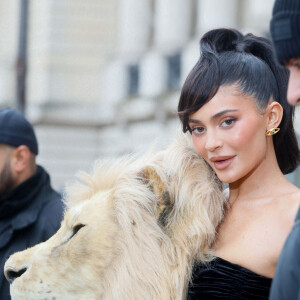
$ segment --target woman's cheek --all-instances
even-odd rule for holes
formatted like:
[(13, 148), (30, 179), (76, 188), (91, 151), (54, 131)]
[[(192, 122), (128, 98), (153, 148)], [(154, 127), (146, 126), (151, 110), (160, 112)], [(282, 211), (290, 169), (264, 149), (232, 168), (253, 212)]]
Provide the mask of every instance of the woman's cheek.
[(236, 130), (230, 132), (228, 137), (228, 141), (230, 141), (232, 145), (233, 147), (233, 145), (238, 148), (242, 147), (245, 145), (249, 145), (254, 134), (253, 130), (246, 125), (248, 124), (241, 124), (241, 126), (237, 126)]
[(194, 147), (197, 153), (206, 160), (207, 156), (205, 148), (205, 144), (203, 139), (201, 139), (198, 137), (193, 135), (192, 138), (192, 142), (193, 140)]

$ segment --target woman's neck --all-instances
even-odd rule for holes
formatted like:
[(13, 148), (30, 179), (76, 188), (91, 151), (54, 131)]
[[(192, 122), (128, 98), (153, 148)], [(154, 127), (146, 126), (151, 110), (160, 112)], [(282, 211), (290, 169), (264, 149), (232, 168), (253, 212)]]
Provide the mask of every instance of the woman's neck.
[(292, 185), (285, 177), (282, 173), (278, 165), (276, 158), (275, 152), (265, 156), (267, 157), (254, 169), (248, 174), (239, 180), (235, 182), (229, 184), (230, 193), (229, 200), (229, 204), (231, 205), (237, 200), (241, 201), (245, 201), (253, 199), (263, 198), (268, 197), (272, 195), (276, 195), (277, 192), (284, 192), (283, 186), (291, 187)]

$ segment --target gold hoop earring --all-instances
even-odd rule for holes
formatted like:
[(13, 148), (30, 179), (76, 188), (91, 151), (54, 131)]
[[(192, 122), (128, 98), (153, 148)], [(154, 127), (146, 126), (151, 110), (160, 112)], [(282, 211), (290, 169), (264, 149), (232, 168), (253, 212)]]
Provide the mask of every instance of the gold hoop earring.
[(278, 131), (279, 133), (280, 128), (272, 128), (266, 131), (266, 136), (271, 136), (277, 133)]

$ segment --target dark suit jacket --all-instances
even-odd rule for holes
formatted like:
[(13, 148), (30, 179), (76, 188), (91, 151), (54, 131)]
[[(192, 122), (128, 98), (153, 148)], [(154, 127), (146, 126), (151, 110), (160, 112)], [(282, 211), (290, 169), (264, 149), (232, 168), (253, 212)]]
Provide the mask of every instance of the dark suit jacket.
[(29, 203), (19, 212), (8, 218), (0, 219), (0, 300), (10, 300), (11, 298), (9, 292), (9, 284), (4, 276), (3, 268), (6, 260), (11, 254), (25, 249), (48, 239), (59, 229), (63, 214), (63, 204), (61, 200), (61, 196), (51, 188), (49, 176), (43, 168), (39, 167), (41, 170), (41, 176), (42, 183)]

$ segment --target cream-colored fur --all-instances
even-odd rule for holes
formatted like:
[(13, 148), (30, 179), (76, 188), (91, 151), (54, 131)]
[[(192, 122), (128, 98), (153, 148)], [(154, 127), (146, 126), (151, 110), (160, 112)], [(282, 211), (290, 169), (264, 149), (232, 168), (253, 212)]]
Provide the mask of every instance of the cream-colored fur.
[(188, 282), (190, 278), (192, 266), (195, 260), (207, 260), (210, 255), (210, 246), (215, 236), (215, 229), (223, 216), (223, 209), (225, 201), (220, 184), (212, 171), (193, 149), (189, 136), (180, 134), (175, 142), (166, 150), (151, 154), (147, 154), (141, 158), (125, 158), (114, 160), (101, 161), (96, 164), (92, 175), (85, 174), (81, 176), (82, 183), (76, 183), (68, 189), (66, 200), (67, 209), (61, 227), (57, 233), (47, 241), (27, 250), (12, 255), (5, 264), (5, 273), (15, 274), (21, 270), (26, 270), (23, 274), (19, 273), (11, 286), (12, 300), (31, 300), (54, 299), (58, 300), (81, 299), (92, 300), (96, 299), (115, 300), (156, 300), (185, 299)]

